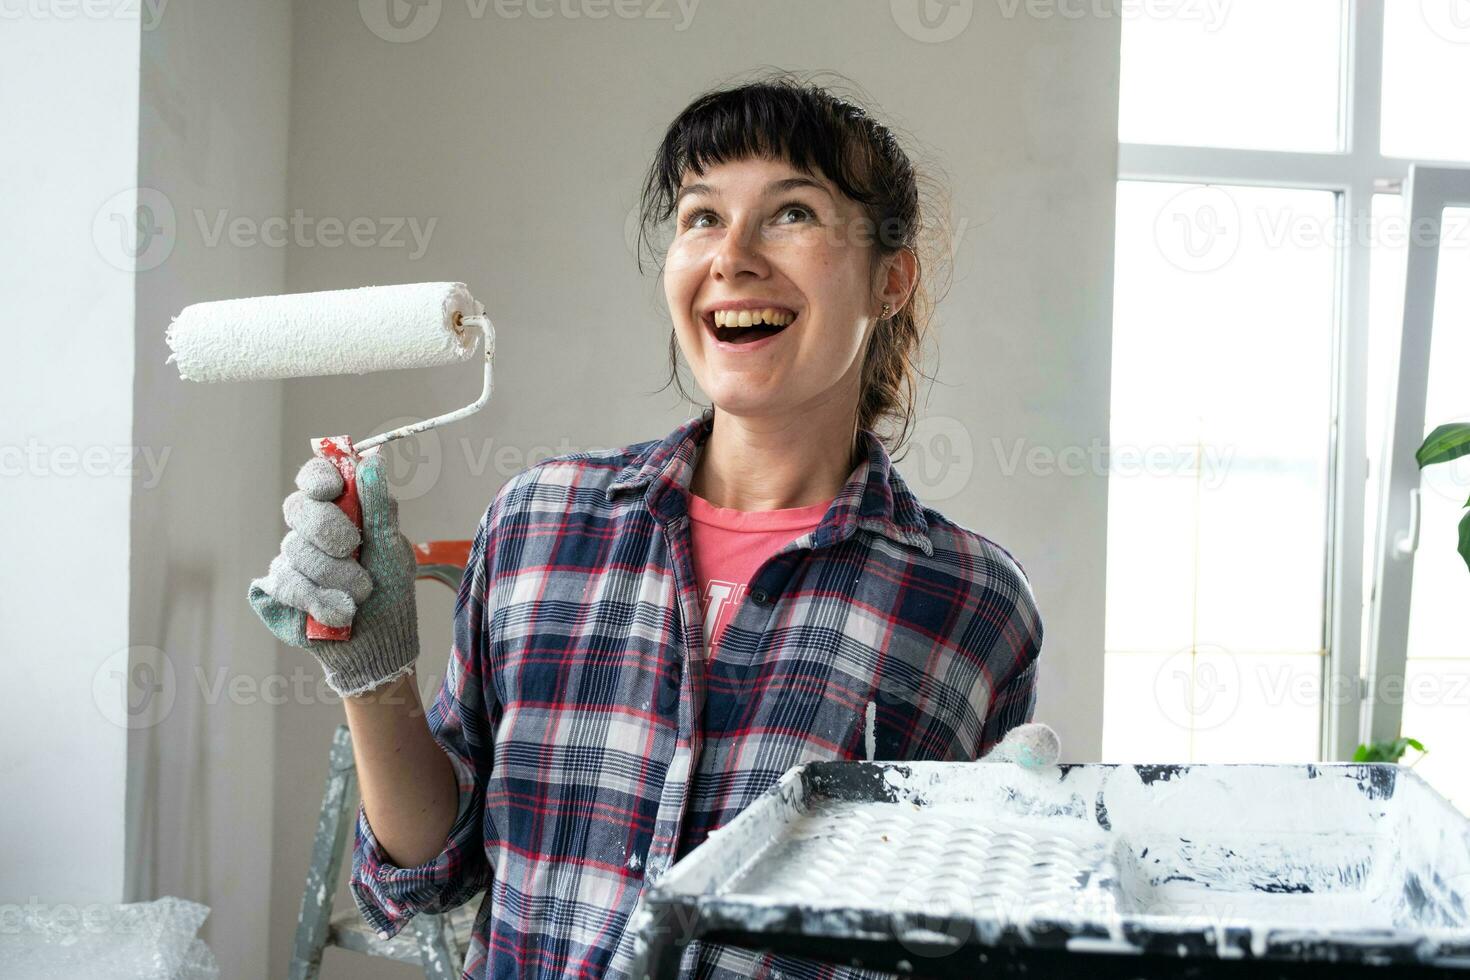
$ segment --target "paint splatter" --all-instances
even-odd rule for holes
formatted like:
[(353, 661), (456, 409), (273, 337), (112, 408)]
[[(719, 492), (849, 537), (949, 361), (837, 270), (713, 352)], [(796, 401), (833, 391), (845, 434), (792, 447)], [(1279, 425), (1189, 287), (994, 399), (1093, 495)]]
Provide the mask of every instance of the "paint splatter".
[(865, 711), (865, 748), (867, 761), (874, 761), (876, 753), (876, 702), (868, 701)]

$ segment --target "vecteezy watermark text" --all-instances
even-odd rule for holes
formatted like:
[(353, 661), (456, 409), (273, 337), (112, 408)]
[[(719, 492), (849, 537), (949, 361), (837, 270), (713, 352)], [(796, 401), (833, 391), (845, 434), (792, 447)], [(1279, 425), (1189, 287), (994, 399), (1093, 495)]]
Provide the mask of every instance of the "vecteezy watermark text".
[(1087, 475), (1120, 477), (1198, 475), (1207, 489), (1217, 489), (1223, 482), (1235, 453), (1235, 447), (1206, 444), (1133, 446), (1129, 445), (1109, 446), (1097, 438), (1086, 445), (1077, 444), (1058, 447), (1029, 444), (1025, 438), (1014, 439), (1008, 448), (1000, 437), (991, 440), (1000, 472), (1009, 478), (1023, 469), (1030, 476), (1080, 476)]
[(0, 477), (10, 478), (25, 476), (44, 478), (85, 476), (90, 477), (121, 477), (133, 475), (135, 463), (141, 463), (147, 471), (141, 488), (153, 489), (160, 481), (172, 447), (166, 446), (156, 453), (153, 446), (123, 445), (48, 445), (33, 437), (24, 444), (0, 445)]
[(409, 216), (381, 217), (358, 216), (345, 221), (335, 216), (313, 217), (298, 208), (288, 217), (277, 215), (259, 219), (241, 215), (230, 217), (228, 209), (217, 209), (211, 217), (202, 210), (195, 210), (195, 216), (201, 238), (206, 247), (216, 247), (222, 240), (234, 247), (251, 247), (259, 243), (272, 248), (281, 248), (289, 244), (304, 248), (318, 247), (335, 248), (345, 244), (355, 248), (405, 248), (410, 243), (402, 236), (405, 228), (412, 240), (413, 249), (407, 255), (408, 260), (416, 260), (425, 253), (438, 218), (430, 217), (422, 225), (418, 218)]

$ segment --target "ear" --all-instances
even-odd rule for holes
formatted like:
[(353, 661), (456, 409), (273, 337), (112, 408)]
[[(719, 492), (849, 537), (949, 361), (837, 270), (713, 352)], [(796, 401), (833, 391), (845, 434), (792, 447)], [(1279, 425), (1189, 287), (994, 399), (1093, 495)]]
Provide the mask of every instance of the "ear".
[(918, 262), (912, 249), (905, 247), (883, 258), (880, 263), (875, 282), (875, 300), (878, 305), (888, 303), (894, 315), (907, 304), (917, 284)]

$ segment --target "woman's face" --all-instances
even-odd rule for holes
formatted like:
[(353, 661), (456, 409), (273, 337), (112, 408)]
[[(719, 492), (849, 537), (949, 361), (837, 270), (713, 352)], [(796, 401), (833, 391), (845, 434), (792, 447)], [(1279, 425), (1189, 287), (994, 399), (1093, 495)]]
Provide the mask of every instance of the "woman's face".
[[(681, 350), (702, 390), (720, 410), (738, 416), (788, 419), (822, 408), (855, 411), (864, 339), (879, 309), (870, 272), (875, 238), (861, 208), (821, 175), (806, 176), (783, 161), (752, 158), (707, 168), (701, 177), (686, 171), (677, 200), (675, 235), (668, 250), (664, 276), (666, 295)], [(774, 325), (738, 328), (739, 310), (775, 309)]]

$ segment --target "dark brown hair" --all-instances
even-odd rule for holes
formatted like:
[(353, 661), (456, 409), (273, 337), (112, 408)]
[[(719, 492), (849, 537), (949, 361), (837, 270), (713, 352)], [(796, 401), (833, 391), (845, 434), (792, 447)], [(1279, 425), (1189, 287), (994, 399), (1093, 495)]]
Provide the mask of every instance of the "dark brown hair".
[[(918, 381), (931, 377), (923, 371), (924, 345), (936, 298), (928, 277), (935, 265), (948, 269), (947, 255), (933, 245), (948, 238), (934, 235), (942, 223), (919, 188), (932, 182), (916, 169), (889, 127), (878, 122), (854, 100), (839, 97), (826, 88), (790, 72), (777, 71), (753, 81), (709, 91), (692, 101), (669, 126), (646, 176), (639, 207), (638, 264), (641, 273), (645, 245), (662, 270), (661, 249), (651, 243), (676, 210), (677, 193), (686, 170), (701, 176), (707, 167), (754, 157), (783, 160), (804, 174), (820, 173), (863, 208), (875, 248), (871, 268), (874, 273), (883, 259), (907, 248), (919, 262), (915, 286), (903, 309), (873, 325), (863, 357), (857, 426), (875, 432), (894, 453), (903, 445), (915, 424)], [(670, 384), (686, 399), (690, 399), (680, 378), (677, 337), (671, 330), (669, 341)]]

